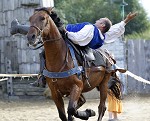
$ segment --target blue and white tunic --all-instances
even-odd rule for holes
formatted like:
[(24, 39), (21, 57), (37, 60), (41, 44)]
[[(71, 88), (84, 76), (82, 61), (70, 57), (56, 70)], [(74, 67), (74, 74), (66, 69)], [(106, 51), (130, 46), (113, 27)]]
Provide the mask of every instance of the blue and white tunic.
[[(91, 47), (89, 48), (96, 49), (102, 46), (104, 42), (104, 35), (102, 35), (98, 28), (94, 25), (91, 24), (87, 22), (83, 22), (85, 23), (69, 24), (67, 25), (66, 28), (69, 33), (70, 33), (72, 34), (70, 34), (72, 39), (71, 40), (75, 43), (80, 45), (81, 46), (89, 45), (87, 46)], [(73, 34), (70, 32), (73, 32), (77, 34), (78, 36), (77, 38), (73, 38), (75, 37), (71, 35)], [(80, 35), (80, 40), (78, 39), (79, 37)], [(69, 38), (71, 37), (69, 36), (68, 36)], [(86, 40), (84, 39), (85, 37), (86, 39)], [(87, 39), (86, 37), (87, 35)]]
[(67, 34), (68, 38), (72, 40), (75, 44), (77, 44), (81, 46), (86, 46), (87, 44), (90, 48), (95, 49), (99, 48), (100, 47), (105, 43), (107, 43), (114, 42), (116, 38), (120, 36), (124, 33), (125, 29), (125, 25), (126, 25), (123, 20), (122, 22), (119, 23), (112, 26), (109, 30), (109, 31), (104, 34), (102, 34), (100, 30), (94, 25), (90, 23), (87, 22), (74, 24), (69, 24), (66, 26), (67, 32), (68, 30)]

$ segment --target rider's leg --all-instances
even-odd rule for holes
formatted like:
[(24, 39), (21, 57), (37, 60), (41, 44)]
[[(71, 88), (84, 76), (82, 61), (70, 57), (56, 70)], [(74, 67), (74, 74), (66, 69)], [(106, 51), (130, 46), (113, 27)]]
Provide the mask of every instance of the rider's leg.
[(11, 28), (10, 33), (13, 35), (19, 33), (25, 35), (27, 34), (30, 26), (28, 25), (21, 25), (18, 21), (17, 19), (16, 19), (12, 21), (11, 24)]
[(39, 87), (37, 86), (44, 87), (46, 86), (46, 80), (42, 73), (43, 73), (43, 71), (45, 67), (45, 51), (44, 50), (39, 54), (40, 58), (40, 70), (39, 77), (35, 82), (31, 83), (29, 83), (33, 86), (36, 86)]
[[(46, 85), (45, 77), (42, 75), (42, 72), (44, 68), (45, 64), (45, 58), (44, 51), (43, 51), (39, 54), (40, 56), (40, 72), (38, 80), (37, 80), (33, 83), (30, 84), (33, 86), (40, 86), (45, 87)], [(17, 19), (16, 19), (12, 21), (11, 24), (11, 28), (10, 33), (13, 35), (19, 33), (25, 35), (27, 34), (29, 29), (29, 25), (23, 25), (19, 23)]]

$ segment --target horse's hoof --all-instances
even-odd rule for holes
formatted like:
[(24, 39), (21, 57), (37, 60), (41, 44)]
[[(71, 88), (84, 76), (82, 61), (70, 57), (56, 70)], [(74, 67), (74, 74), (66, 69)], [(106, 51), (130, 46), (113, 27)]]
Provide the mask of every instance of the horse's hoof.
[(95, 116), (96, 115), (95, 111), (94, 111), (90, 109), (86, 109), (86, 111), (89, 115), (89, 117)]

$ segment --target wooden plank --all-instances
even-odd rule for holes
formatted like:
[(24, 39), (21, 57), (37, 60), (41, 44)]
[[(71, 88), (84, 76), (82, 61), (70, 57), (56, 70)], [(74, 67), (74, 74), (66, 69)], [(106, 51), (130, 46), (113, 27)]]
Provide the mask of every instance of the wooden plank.
[(7, 92), (8, 96), (12, 96), (13, 94), (13, 87), (12, 78), (10, 77), (7, 81)]
[(17, 96), (43, 96), (43, 92), (38, 93), (40, 92), (14, 92), (14, 95)]
[(34, 96), (43, 96), (43, 92), (26, 92), (26, 95), (28, 95), (31, 96), (29, 95)]
[(35, 87), (30, 87), (26, 85), (20, 85), (18, 88), (18, 85), (14, 85), (13, 88), (14, 91), (33, 91), (42, 92), (46, 89), (45, 88)]

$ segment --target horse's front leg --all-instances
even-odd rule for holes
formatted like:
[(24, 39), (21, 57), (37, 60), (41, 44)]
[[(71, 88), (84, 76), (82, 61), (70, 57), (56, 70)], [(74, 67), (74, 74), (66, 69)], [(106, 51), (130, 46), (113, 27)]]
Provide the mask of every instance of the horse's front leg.
[(84, 98), (83, 94), (81, 94), (78, 100), (77, 106), (76, 109), (79, 109), (86, 101), (85, 96)]
[(108, 86), (108, 82), (110, 78), (110, 74), (105, 74), (104, 78), (100, 84), (99, 86), (100, 94), (100, 103), (98, 107), (98, 111), (99, 115), (98, 117), (98, 121), (101, 121), (103, 117), (106, 110), (106, 106), (105, 102), (106, 104), (107, 92)]
[(76, 111), (77, 108), (78, 103), (77, 105), (78, 101), (78, 100), (81, 94), (81, 92), (83, 88), (82, 89), (83, 85), (83, 84), (81, 80), (78, 80), (78, 83), (73, 85), (71, 92), (70, 91), (70, 96), (68, 108), (68, 121), (73, 121), (73, 119), (74, 121), (73, 116), (77, 115), (77, 109)]
[(85, 98), (84, 97), (81, 93), (82, 89), (82, 85), (81, 87), (76, 85), (74, 85), (72, 90), (70, 94), (70, 98), (68, 108), (68, 121), (72, 121), (74, 120), (73, 116), (76, 116), (74, 117), (79, 118), (83, 120), (87, 120), (90, 118), (88, 117), (95, 116), (95, 112), (94, 111), (90, 109), (86, 109), (85, 111), (81, 111), (77, 110), (78, 108), (82, 106), (85, 102)]
[(63, 121), (67, 121), (67, 118), (65, 113), (64, 102), (62, 97), (55, 87), (56, 86), (52, 86), (52, 84), (50, 84), (47, 80), (47, 83), (49, 87), (51, 90), (51, 94), (52, 98), (54, 101), (58, 111), (60, 119)]

